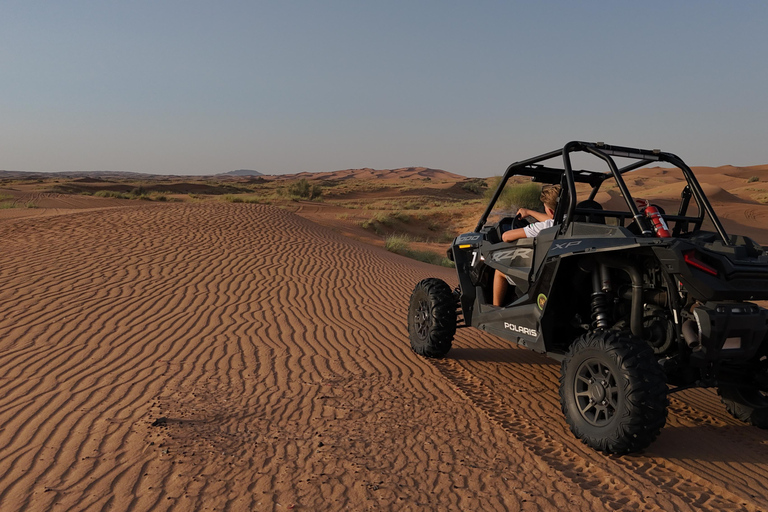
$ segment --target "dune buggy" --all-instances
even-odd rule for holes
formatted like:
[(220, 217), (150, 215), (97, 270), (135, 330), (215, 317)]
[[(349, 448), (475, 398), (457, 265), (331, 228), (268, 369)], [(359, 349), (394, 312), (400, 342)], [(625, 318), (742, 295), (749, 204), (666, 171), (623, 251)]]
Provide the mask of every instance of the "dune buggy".
[[(692, 387), (716, 387), (727, 410), (738, 419), (768, 429), (768, 311), (750, 301), (768, 299), (768, 253), (750, 238), (727, 234), (692, 170), (672, 153), (583, 142), (570, 142), (560, 149), (509, 165), (474, 231), (460, 235), (453, 242), (447, 255), (455, 262), (459, 285), (454, 291), (444, 281), (432, 278), (419, 281), (412, 293), (407, 319), (412, 350), (425, 357), (442, 357), (450, 350), (457, 326), (478, 328), (560, 361), (560, 405), (572, 433), (594, 449), (617, 455), (641, 450), (653, 442), (666, 422), (668, 394)], [(527, 223), (513, 216), (517, 206), (496, 207), (507, 188), (520, 179), (562, 186), (552, 226), (535, 237), (503, 243), (502, 233)], [(510, 281), (504, 307), (492, 306), (493, 276), (499, 270)], [(642, 200), (632, 197), (630, 186), (659, 197)], [(591, 163), (585, 170), (573, 165), (577, 160)], [(674, 170), (680, 178), (667, 177)]]

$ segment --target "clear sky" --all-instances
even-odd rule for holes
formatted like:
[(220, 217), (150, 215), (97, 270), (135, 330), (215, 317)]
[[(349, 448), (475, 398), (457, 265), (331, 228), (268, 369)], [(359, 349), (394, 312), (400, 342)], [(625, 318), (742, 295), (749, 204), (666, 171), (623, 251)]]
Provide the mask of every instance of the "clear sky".
[(165, 174), (211, 174), (244, 168), (272, 174), (370, 167), (379, 169), (421, 165), (471, 176), (498, 175), (512, 162), (560, 147), (570, 140), (596, 141), (675, 152), (691, 165), (768, 165), (768, 2), (760, 1), (476, 1), (382, 0), (270, 1), (190, 0), (74, 1), (0, 0), (0, 170), (119, 170)]

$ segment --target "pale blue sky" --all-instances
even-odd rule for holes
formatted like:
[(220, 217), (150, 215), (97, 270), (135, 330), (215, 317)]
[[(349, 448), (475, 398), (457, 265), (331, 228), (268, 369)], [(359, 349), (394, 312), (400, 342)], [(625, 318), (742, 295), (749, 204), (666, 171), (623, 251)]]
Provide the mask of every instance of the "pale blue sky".
[(675, 152), (692, 165), (749, 165), (768, 164), (768, 2), (760, 1), (583, 1), (273, 1), (70, 1), (0, 0), (0, 170), (120, 170), (167, 174), (210, 174), (245, 168), (271, 174), (370, 167), (428, 166), (470, 176), (499, 175), (509, 163), (562, 146), (568, 140), (592, 140)]

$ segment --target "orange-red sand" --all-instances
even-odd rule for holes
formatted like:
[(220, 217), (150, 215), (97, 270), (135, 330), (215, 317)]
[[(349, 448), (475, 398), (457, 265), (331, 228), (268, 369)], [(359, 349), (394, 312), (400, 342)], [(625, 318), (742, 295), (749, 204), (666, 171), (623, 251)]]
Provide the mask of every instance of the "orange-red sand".
[(456, 285), (455, 271), (416, 262), (349, 238), (289, 212), (269, 206), (215, 202), (162, 204), (133, 203), (127, 207), (0, 220), (0, 511), (108, 510), (129, 511), (434, 510), (479, 511), (524, 510), (768, 510), (768, 433), (732, 420), (712, 390), (692, 390), (673, 395), (668, 423), (657, 442), (641, 455), (608, 458), (583, 446), (569, 432), (560, 412), (557, 390), (558, 364), (473, 329), (459, 329), (452, 352), (443, 361), (420, 359), (409, 349), (405, 319), (409, 294), (417, 280), (434, 275)]

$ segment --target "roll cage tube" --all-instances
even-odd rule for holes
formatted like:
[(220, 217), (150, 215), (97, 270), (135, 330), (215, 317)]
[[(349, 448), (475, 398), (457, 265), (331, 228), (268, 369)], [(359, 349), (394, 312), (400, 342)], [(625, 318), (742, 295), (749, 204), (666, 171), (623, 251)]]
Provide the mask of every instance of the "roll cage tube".
[[(700, 185), (693, 172), (684, 161), (674, 154), (655, 150), (651, 152), (644, 150), (588, 143), (580, 143), (585, 150), (607, 161), (614, 175), (618, 174), (617, 182), (633, 214), (637, 209), (631, 200), (622, 177), (624, 173), (646, 164), (633, 164), (617, 171), (612, 160), (608, 155), (622, 157), (643, 159), (649, 161), (661, 161), (669, 163), (679, 168), (686, 179), (697, 202), (704, 210), (712, 222), (718, 234), (725, 245), (732, 245), (727, 234), (709, 201), (703, 193)], [(606, 156), (600, 156), (599, 152)]]
[[(695, 199), (704, 211), (700, 212), (699, 223), (703, 220), (704, 212), (708, 215), (724, 244), (731, 245), (727, 234), (702, 190), (692, 170), (676, 155), (656, 150), (651, 151), (603, 144), (571, 141), (561, 149), (511, 164), (506, 170), (489, 204), (475, 228), (475, 232), (479, 232), (486, 223), (488, 218), (510, 177), (516, 174), (531, 176), (535, 180), (555, 183), (556, 174), (562, 173), (560, 182), (565, 181), (564, 185), (567, 189), (568, 204), (564, 214), (562, 210), (562, 204), (558, 205), (555, 222), (562, 224), (561, 233), (575, 216), (576, 198), (574, 171), (570, 159), (570, 153), (579, 151), (588, 153), (606, 162), (611, 172), (600, 178), (588, 177), (593, 171), (579, 171), (579, 182), (586, 181), (592, 186), (590, 198), (595, 196), (599, 187), (609, 176), (613, 177), (628, 206), (630, 213), (644, 234), (649, 236), (653, 234), (645, 218), (639, 211), (634, 203), (623, 179), (623, 174), (656, 161), (664, 161), (681, 169)], [(554, 169), (535, 164), (557, 157), (562, 155), (564, 170)], [(630, 158), (638, 160), (621, 168), (617, 167), (612, 157)], [(541, 179), (545, 174), (550, 176)]]
[(487, 221), (487, 219), (493, 209), (505, 186), (509, 178), (514, 175), (514, 171), (525, 167), (532, 164), (550, 159), (562, 154), (562, 148), (545, 154), (522, 161), (511, 164), (506, 170), (496, 190), (485, 211), (481, 217), (474, 231), (479, 232)]
[(732, 245), (727, 233), (719, 220), (713, 208), (706, 197), (702, 192), (701, 187), (693, 172), (680, 158), (673, 154), (669, 153), (663, 153), (668, 158), (665, 160), (680, 168), (691, 186), (690, 190), (698, 204), (704, 208), (725, 245)]
[[(654, 161), (654, 160), (643, 159), (636, 162), (628, 165), (619, 169), (618, 171), (622, 176), (626, 173), (644, 166)], [(592, 190), (588, 199), (593, 201), (599, 189), (602, 184), (611, 175), (606, 175), (606, 177), (602, 180), (598, 186), (593, 185)]]
[[(649, 226), (644, 216), (637, 208), (619, 170), (614, 161), (610, 156), (599, 150), (589, 145), (583, 144), (582, 146), (583, 150), (605, 161), (609, 168), (632, 215), (639, 228), (642, 230), (642, 234), (648, 236), (653, 235), (653, 231)], [(572, 213), (569, 207), (569, 216), (567, 220), (570, 220)], [(568, 166), (571, 164), (568, 161)]]
[[(631, 196), (622, 177), (622, 173), (633, 170), (653, 161), (659, 158), (648, 158), (647, 155), (638, 154), (638, 150), (631, 150), (627, 148), (622, 148), (621, 156), (629, 156), (641, 159), (640, 160), (621, 169), (617, 167), (613, 159), (596, 147), (606, 147), (577, 141), (572, 141), (565, 145), (563, 152), (563, 162), (569, 201), (565, 216), (561, 224), (561, 233), (563, 233), (575, 215), (576, 202), (571, 199), (576, 197), (575, 182), (573, 178), (573, 171), (570, 159), (570, 153), (580, 151), (590, 153), (606, 162), (619, 188), (622, 195), (625, 199), (630, 212), (644, 235), (653, 235), (644, 217), (638, 210), (636, 206), (631, 200)], [(593, 199), (599, 188), (594, 186), (589, 197)]]

